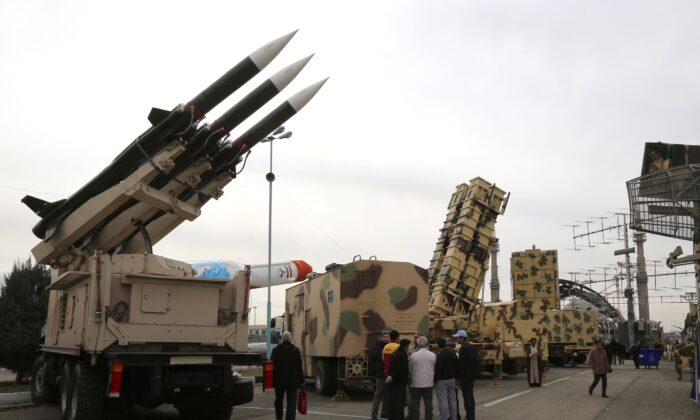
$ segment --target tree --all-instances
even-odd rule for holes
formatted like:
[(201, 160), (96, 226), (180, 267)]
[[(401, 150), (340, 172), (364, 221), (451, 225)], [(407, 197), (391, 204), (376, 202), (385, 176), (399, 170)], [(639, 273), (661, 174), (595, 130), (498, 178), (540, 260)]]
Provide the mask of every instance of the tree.
[(12, 271), (4, 276), (4, 282), (0, 290), (0, 364), (17, 373), (17, 379), (20, 380), (31, 368), (41, 337), (41, 331), (46, 319), (48, 302), (48, 292), (46, 288), (50, 283), (50, 271), (42, 265), (33, 264), (30, 258), (23, 262), (18, 260), (13, 265)]

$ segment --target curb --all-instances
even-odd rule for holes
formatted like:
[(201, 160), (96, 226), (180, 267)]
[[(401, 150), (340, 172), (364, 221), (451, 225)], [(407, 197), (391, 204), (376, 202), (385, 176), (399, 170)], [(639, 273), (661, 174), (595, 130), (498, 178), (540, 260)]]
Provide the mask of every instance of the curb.
[(0, 412), (8, 411), (11, 410), (16, 409), (27, 408), (35, 406), (37, 404), (31, 403), (16, 403), (18, 404), (14, 404), (0, 405)]

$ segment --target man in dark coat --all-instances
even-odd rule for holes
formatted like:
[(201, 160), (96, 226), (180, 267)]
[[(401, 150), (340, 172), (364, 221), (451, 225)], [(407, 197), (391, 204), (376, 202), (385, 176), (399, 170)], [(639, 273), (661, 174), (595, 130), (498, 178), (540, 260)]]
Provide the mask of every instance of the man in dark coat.
[(399, 348), (392, 354), (387, 375), (385, 382), (387, 386), (385, 391), (388, 395), (388, 420), (404, 420), (404, 408), (406, 404), (406, 395), (409, 382), (408, 348), (411, 340), (403, 339), (399, 343)]
[(459, 353), (458, 367), (457, 371), (458, 375), (459, 384), (462, 390), (465, 409), (465, 418), (468, 420), (475, 420), (475, 402), (473, 392), (474, 380), (480, 376), (480, 363), (477, 351), (474, 347), (468, 340), (468, 335), (465, 330), (460, 330), (453, 335), (461, 346)]
[(273, 363), (273, 373), (275, 393), (274, 407), (277, 420), (282, 420), (283, 410), (282, 404), (285, 392), (287, 396), (286, 415), (286, 420), (295, 420), (297, 405), (297, 390), (304, 386), (304, 378), (301, 355), (299, 349), (291, 343), (291, 332), (284, 332), (281, 337), (281, 343), (274, 348), (271, 355), (271, 360)]
[(637, 341), (636, 340), (630, 348), (630, 352), (636, 369), (639, 369), (640, 363), (640, 359), (641, 347)]

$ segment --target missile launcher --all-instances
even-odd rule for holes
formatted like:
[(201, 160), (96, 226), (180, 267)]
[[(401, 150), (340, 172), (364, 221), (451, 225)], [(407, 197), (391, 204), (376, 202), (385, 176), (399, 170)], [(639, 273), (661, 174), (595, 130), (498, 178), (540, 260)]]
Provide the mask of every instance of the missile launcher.
[(22, 201), (42, 218), (32, 230), (42, 241), (31, 250), (37, 261), (58, 268), (76, 269), (84, 266), (90, 255), (99, 250), (110, 254), (151, 252), (153, 246), (185, 220), (193, 221), (201, 214), (201, 207), (212, 198), (218, 199), (223, 193), (223, 187), (237, 176), (236, 166), (254, 146), (301, 109), (318, 91), (326, 80), (318, 82), (288, 99), (235, 140), (227, 140), (232, 130), (276, 96), (301, 72), (313, 55), (304, 58), (284, 68), (264, 81), (211, 124), (200, 124), (203, 117), (217, 105), (260, 72), (274, 59), (294, 35), (295, 31), (269, 43), (249, 55), (190, 101), (169, 111), (154, 108), (147, 119), (154, 125), (136, 139), (99, 174), (67, 199), (50, 203), (32, 196), (25, 196)]

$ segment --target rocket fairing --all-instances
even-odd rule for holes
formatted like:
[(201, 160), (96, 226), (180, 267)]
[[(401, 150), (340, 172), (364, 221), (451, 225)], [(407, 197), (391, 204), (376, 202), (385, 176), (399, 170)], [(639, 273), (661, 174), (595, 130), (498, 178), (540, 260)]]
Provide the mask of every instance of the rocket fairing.
[(117, 184), (130, 174), (152, 155), (163, 148), (177, 137), (189, 133), (194, 133), (193, 129), (196, 124), (205, 114), (257, 74), (271, 62), (287, 44), (297, 31), (294, 31), (267, 44), (249, 55), (185, 105), (179, 105), (171, 111), (154, 108), (149, 115), (149, 120), (153, 125), (136, 139), (94, 178), (66, 199), (51, 203), (26, 195), (21, 201), (42, 218), (32, 230), (37, 237), (45, 241), (51, 239), (61, 222), (70, 214), (92, 197)]

